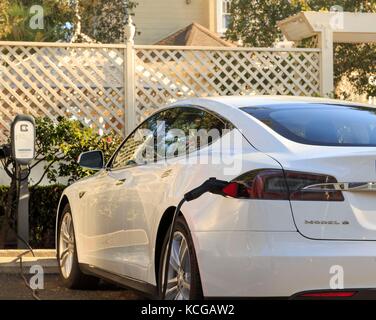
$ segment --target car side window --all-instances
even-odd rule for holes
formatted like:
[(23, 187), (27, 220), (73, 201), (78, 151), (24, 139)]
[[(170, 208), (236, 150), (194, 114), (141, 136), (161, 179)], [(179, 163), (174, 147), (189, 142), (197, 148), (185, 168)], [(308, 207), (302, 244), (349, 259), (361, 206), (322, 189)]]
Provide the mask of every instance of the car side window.
[(116, 153), (110, 165), (112, 169), (118, 169), (133, 165), (138, 165), (157, 161), (190, 153), (212, 143), (222, 135), (224, 129), (229, 129), (233, 126), (225, 120), (202, 109), (189, 106), (183, 107), (176, 107), (163, 110), (154, 115), (141, 124), (126, 140)]
[(156, 123), (155, 121), (156, 117), (153, 116), (141, 124), (126, 140), (120, 148), (119, 148), (112, 161), (111, 166), (112, 169), (118, 169), (133, 165), (137, 165), (144, 164), (151, 161), (154, 161), (154, 135)]
[(166, 110), (165, 117), (166, 123), (165, 128), (165, 135), (164, 139), (158, 139), (164, 143), (159, 145), (159, 154), (163, 154), (167, 158), (175, 157), (187, 154), (210, 144), (221, 137), (223, 130), (226, 129), (226, 121), (202, 109), (193, 107), (179, 107)]

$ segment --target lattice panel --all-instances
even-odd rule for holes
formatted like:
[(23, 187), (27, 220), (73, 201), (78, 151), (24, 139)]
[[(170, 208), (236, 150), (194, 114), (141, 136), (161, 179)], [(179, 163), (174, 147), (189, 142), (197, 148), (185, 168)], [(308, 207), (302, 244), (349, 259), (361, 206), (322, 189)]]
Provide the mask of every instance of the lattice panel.
[(310, 50), (288, 50), (284, 51), (272, 50), (265, 50), (221, 49), (215, 50), (160, 48), (156, 47), (138, 46), (136, 52), (136, 106), (138, 122), (154, 109), (180, 98), (226, 95), (270, 94), (285, 95), (297, 95), (312, 96), (320, 93), (319, 69), (319, 51), (314, 49)]
[(59, 115), (79, 120), (83, 123), (94, 128), (100, 132), (106, 132), (113, 131), (123, 135), (124, 121), (124, 101), (125, 97), (123, 69), (124, 49), (108, 48), (68, 46), (49, 47), (46, 43), (46, 46), (18, 46), (12, 45), (0, 46), (0, 141), (4, 142), (8, 136), (10, 124), (16, 114), (20, 113), (29, 114), (35, 117), (48, 117), (55, 120)]
[[(210, 48), (191, 48), (156, 46), (135, 46), (135, 60), (131, 59), (124, 64), (127, 49), (125, 45), (47, 44), (0, 42), (0, 142), (4, 142), (8, 136), (10, 123), (16, 114), (23, 113), (39, 117), (47, 116), (53, 120), (62, 115), (79, 121), (103, 133), (111, 131), (124, 135), (125, 117), (138, 123), (157, 108), (181, 98), (223, 95), (270, 94), (313, 96), (319, 93), (319, 49), (292, 49), (283, 51), (276, 49)], [(135, 70), (135, 75), (124, 75), (125, 70)], [(134, 91), (135, 102), (130, 94), (127, 98), (125, 93)], [(127, 112), (135, 109), (135, 114)]]

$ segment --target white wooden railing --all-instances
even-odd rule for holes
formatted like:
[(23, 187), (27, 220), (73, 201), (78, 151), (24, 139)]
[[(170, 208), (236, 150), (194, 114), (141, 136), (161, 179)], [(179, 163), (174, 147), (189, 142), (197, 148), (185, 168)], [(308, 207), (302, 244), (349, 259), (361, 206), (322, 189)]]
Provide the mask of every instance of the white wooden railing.
[(77, 119), (101, 132), (113, 131), (122, 135), (128, 132), (140, 121), (159, 107), (181, 98), (220, 95), (277, 94), (313, 96), (321, 94), (320, 49), (225, 48), (146, 46), (133, 45), (133, 41), (126, 44), (88, 44), (0, 42), (0, 141), (4, 141), (8, 135), (9, 125), (16, 114), (24, 113), (39, 117), (45, 116), (55, 119), (60, 116), (64, 116)]

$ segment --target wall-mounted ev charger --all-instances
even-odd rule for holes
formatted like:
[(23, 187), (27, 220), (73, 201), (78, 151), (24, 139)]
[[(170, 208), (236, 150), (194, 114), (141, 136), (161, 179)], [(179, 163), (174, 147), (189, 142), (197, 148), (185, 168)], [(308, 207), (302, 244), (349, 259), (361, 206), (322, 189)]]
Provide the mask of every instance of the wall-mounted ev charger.
[(35, 145), (36, 135), (35, 122), (33, 117), (26, 115), (17, 115), (12, 123), (11, 130), (11, 147), (13, 159), (20, 165), (27, 165), (34, 159), (35, 155)]

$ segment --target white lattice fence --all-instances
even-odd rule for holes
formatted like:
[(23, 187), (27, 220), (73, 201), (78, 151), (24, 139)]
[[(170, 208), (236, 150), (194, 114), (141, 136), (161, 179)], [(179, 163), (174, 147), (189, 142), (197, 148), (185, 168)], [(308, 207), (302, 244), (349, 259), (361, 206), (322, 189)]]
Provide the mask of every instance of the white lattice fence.
[(320, 93), (320, 50), (314, 49), (217, 48), (195, 47), (135, 46), (131, 43), (115, 45), (84, 44), (0, 42), (0, 142), (4, 141), (8, 135), (10, 124), (15, 115), (21, 113), (30, 114), (36, 117), (46, 116), (52, 119), (63, 116), (78, 120), (100, 132), (113, 131), (122, 135), (132, 129), (134, 125), (158, 108), (178, 99), (189, 97), (201, 97), (217, 95), (258, 94), (273, 94), (313, 96)]
[(9, 125), (16, 114), (22, 113), (40, 117), (46, 116), (52, 119), (63, 116), (79, 120), (85, 124), (94, 128), (100, 132), (112, 130), (122, 134), (124, 126), (124, 68), (123, 64), (124, 56), (124, 48), (81, 45), (55, 44), (24, 44), (4, 43), (0, 48), (0, 129), (1, 135), (0, 140), (4, 141), (8, 135)]
[(320, 51), (316, 49), (255, 49), (233, 48), (207, 48), (136, 46), (136, 110), (138, 118), (142, 118), (153, 109), (180, 98), (226, 95), (269, 94), (314, 96), (320, 94)]

